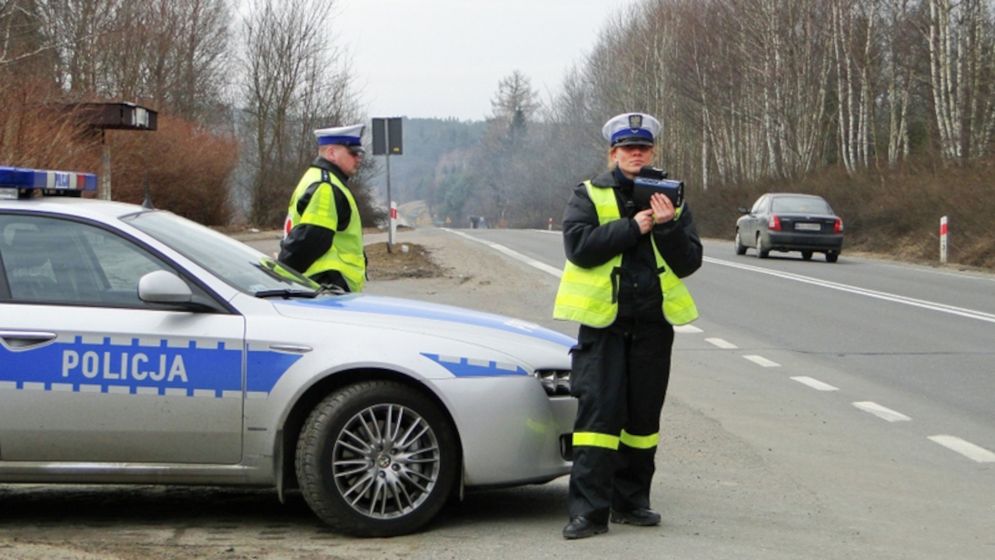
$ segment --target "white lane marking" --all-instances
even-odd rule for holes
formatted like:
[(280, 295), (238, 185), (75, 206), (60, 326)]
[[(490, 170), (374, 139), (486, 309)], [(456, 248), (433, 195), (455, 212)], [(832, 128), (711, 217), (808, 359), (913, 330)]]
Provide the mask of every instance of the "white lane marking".
[(789, 378), (795, 381), (803, 384), (820, 391), (837, 391), (840, 390), (836, 387), (813, 378), (805, 376), (796, 376)]
[(769, 368), (774, 367), (780, 367), (779, 363), (775, 362), (758, 355), (744, 355), (743, 357), (748, 360), (760, 366)]
[(739, 347), (723, 339), (719, 338), (705, 338), (705, 342), (706, 341), (715, 346), (722, 349), (736, 349)]
[(805, 276), (773, 270), (751, 265), (747, 265), (708, 257), (704, 257), (704, 262), (775, 276), (781, 278), (879, 299), (950, 314), (995, 324), (995, 314), (969, 309), (883, 292), (862, 288), (855, 286), (823, 280)]
[(521, 254), (502, 245), (480, 239), (464, 233), (446, 228), (442, 228), (443, 230), (457, 235), (469, 240), (477, 242), (485, 245), (514, 259), (524, 263), (557, 278), (561, 277), (562, 271), (546, 264)]
[(876, 403), (869, 401), (861, 401), (859, 402), (853, 402), (852, 405), (859, 409), (874, 415), (889, 422), (906, 421), (910, 421), (911, 418), (901, 413), (885, 407)]
[(554, 230), (538, 229), (534, 229), (530, 231), (534, 231), (549, 234), (562, 235), (562, 231), (560, 230)]
[(674, 328), (675, 333), (690, 334), (695, 334), (703, 332), (703, 330), (697, 327), (690, 325), (682, 325), (676, 326)]
[(937, 435), (933, 436), (929, 436), (928, 439), (979, 463), (988, 463), (995, 462), (995, 454), (993, 452), (957, 437), (949, 435)]

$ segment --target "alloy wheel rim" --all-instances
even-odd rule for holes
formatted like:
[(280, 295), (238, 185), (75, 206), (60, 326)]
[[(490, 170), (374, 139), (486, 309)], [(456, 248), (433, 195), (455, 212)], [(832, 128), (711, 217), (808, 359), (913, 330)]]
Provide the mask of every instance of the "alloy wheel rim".
[(339, 432), (334, 443), (331, 468), (336, 487), (341, 497), (358, 513), (374, 519), (391, 519), (401, 517), (417, 510), (432, 492), (438, 482), (441, 465), (441, 455), (437, 438), (427, 421), (413, 410), (398, 404), (376, 404), (363, 409), (352, 417)]

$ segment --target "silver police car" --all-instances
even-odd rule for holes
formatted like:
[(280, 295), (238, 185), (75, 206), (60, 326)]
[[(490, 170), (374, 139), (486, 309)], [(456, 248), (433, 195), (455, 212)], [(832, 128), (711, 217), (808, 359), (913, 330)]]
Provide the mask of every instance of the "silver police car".
[(569, 472), (569, 436), (576, 405), (569, 393), (570, 337), (526, 322), (495, 315), (401, 299), (333, 293), (237, 241), (168, 212), (77, 196), (97, 187), (94, 175), (0, 167), (0, 482), (206, 484), (274, 487), (280, 494), (297, 487), (319, 517), (342, 532), (370, 537), (413, 532), (428, 523), (450, 496), (466, 487), (542, 483)]

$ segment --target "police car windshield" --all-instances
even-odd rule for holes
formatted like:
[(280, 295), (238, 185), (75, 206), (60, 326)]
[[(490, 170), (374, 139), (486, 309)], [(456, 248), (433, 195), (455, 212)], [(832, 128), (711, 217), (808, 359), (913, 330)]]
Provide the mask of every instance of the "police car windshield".
[(148, 211), (125, 216), (123, 220), (178, 252), (238, 290), (254, 295), (278, 293), (286, 296), (301, 295), (313, 297), (321, 286), (250, 247), (229, 237), (189, 220), (164, 211)]

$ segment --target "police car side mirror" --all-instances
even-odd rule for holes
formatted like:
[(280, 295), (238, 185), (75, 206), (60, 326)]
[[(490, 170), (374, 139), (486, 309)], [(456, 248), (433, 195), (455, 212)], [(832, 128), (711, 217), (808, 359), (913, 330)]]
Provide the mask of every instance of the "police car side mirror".
[(149, 272), (140, 278), (138, 286), (138, 295), (141, 300), (148, 303), (169, 304), (186, 304), (192, 301), (193, 295), (188, 285), (173, 273), (163, 270)]

